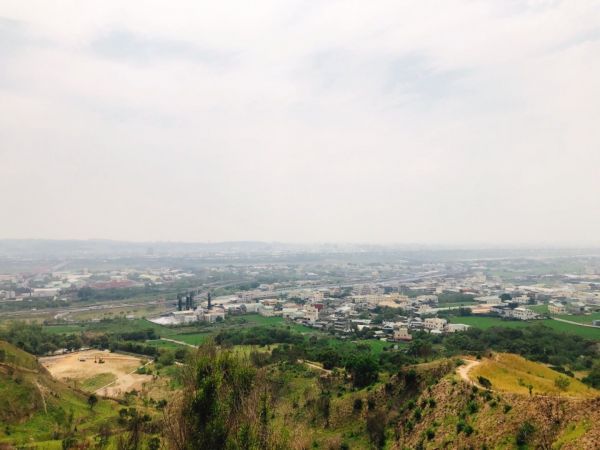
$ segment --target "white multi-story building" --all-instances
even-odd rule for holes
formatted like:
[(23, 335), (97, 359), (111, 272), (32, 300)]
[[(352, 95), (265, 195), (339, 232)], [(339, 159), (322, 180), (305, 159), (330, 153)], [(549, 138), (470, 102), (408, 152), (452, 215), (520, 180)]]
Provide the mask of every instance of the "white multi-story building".
[(488, 295), (490, 296), (485, 296), (475, 297), (474, 300), (481, 303), (490, 304), (500, 304), (501, 302), (500, 298), (498, 296), (492, 295)]
[(521, 320), (530, 320), (538, 318), (538, 314), (531, 310), (527, 308), (518, 307), (514, 309), (513, 308), (511, 317)]
[(550, 302), (548, 305), (548, 311), (552, 314), (564, 314), (567, 312), (564, 304), (557, 302)]
[(393, 335), (393, 339), (395, 340), (408, 341), (412, 340), (412, 337), (407, 327), (398, 327), (400, 328), (395, 329)]
[(297, 307), (289, 307), (284, 306), (282, 309), (282, 317), (285, 318), (295, 319), (295, 318), (304, 316), (304, 313)]
[(309, 305), (304, 308), (304, 318), (312, 323), (316, 322), (318, 320), (319, 316), (319, 310), (316, 308), (312, 306)]
[(262, 304), (261, 303), (258, 311), (261, 316), (270, 317), (275, 315), (274, 307)]
[(35, 288), (31, 294), (31, 297), (54, 297), (58, 295), (61, 289), (57, 288)]
[(526, 295), (522, 295), (520, 296), (516, 296), (512, 298), (509, 302), (513, 303), (524, 304), (528, 304), (530, 300), (530, 298)]
[(519, 307), (513, 309), (506, 307), (494, 307), (490, 310), (496, 313), (505, 318), (510, 318), (520, 320), (530, 320), (538, 318), (538, 314), (531, 310), (527, 308)]
[(434, 330), (443, 331), (447, 323), (447, 319), (437, 318), (426, 318), (423, 322), (423, 327), (427, 330), (431, 331)]
[(445, 332), (450, 333), (458, 332), (462, 331), (466, 331), (470, 326), (465, 324), (452, 323), (448, 323), (445, 328)]

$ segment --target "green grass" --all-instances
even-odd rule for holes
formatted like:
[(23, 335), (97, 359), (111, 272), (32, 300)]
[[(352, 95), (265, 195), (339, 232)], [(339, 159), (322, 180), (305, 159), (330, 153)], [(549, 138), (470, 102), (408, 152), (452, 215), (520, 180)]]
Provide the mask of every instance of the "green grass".
[(171, 335), (167, 338), (180, 341), (189, 344), (194, 345), (198, 345), (207, 340), (211, 335), (210, 333), (187, 333), (185, 334)]
[[(39, 442), (52, 441), (52, 433), (61, 421), (72, 411), (77, 424), (78, 434), (95, 433), (100, 425), (104, 423), (109, 423), (115, 420), (118, 405), (111, 401), (101, 399), (93, 410), (90, 409), (86, 398), (68, 389), (60, 389), (60, 398), (47, 397), (47, 413), (41, 408), (30, 418), (24, 422), (10, 425), (10, 435), (5, 435), (6, 427), (0, 427), (0, 442), (4, 442), (20, 444), (28, 444), (36, 441), (36, 448), (47, 448), (38, 444)], [(53, 445), (48, 448), (55, 448)]]
[(116, 375), (112, 373), (107, 372), (97, 374), (90, 378), (89, 378), (82, 382), (81, 387), (82, 389), (90, 392), (94, 392), (103, 387), (116, 380)]
[(0, 349), (4, 354), (4, 361), (0, 361), (10, 365), (15, 366), (22, 367), (30, 370), (34, 370), (38, 369), (38, 364), (36, 358), (32, 355), (16, 347), (9, 343), (4, 341), (0, 341)]
[(185, 347), (180, 344), (175, 343), (173, 342), (162, 340), (149, 340), (144, 343), (159, 348), (173, 349), (175, 350), (183, 347)]
[(548, 319), (541, 321), (543, 324), (557, 331), (577, 335), (589, 339), (600, 341), (600, 328), (596, 328), (588, 327), (581, 326)]
[(5, 343), (0, 344), (5, 351), (17, 355), (11, 364), (18, 367), (9, 371), (0, 368), (0, 436), (0, 443), (10, 443), (18, 447), (29, 446), (33, 442), (47, 442), (49, 446), (35, 448), (56, 448), (52, 442), (52, 434), (72, 411), (79, 432), (84, 434), (95, 433), (100, 424), (115, 420), (117, 404), (111, 401), (100, 400), (92, 411), (89, 407), (86, 396), (72, 390), (62, 383), (55, 380), (44, 371), (36, 372), (30, 371), (38, 367), (34, 357)]
[(378, 355), (383, 352), (385, 347), (386, 348), (393, 347), (394, 343), (387, 342), (373, 339), (368, 339), (370, 340), (359, 340), (358, 343), (367, 345), (370, 347), (373, 354)]
[(593, 320), (600, 320), (600, 312), (596, 312), (588, 315), (558, 315), (554, 317), (579, 323), (591, 325)]
[(460, 323), (483, 329), (487, 329), (493, 327), (497, 327), (520, 328), (530, 326), (532, 322), (520, 321), (508, 321), (493, 317), (468, 316), (462, 317), (453, 316), (448, 318), (450, 323)]
[(569, 443), (575, 441), (585, 434), (591, 427), (590, 421), (583, 419), (585, 420), (575, 423), (569, 424), (562, 434), (555, 442), (553, 448), (560, 449), (564, 445)]
[[(284, 319), (281, 317), (268, 317), (262, 316), (258, 314), (248, 314), (246, 315), (235, 317), (241, 319), (246, 323), (254, 326), (265, 325), (279, 325), (284, 324)], [(232, 319), (225, 321), (225, 323), (232, 321)]]
[(527, 321), (513, 321), (503, 320), (499, 318), (491, 317), (467, 316), (463, 317), (453, 316), (448, 318), (449, 322), (454, 323), (461, 323), (483, 329), (487, 329), (493, 327), (520, 328), (531, 326), (535, 324), (542, 324), (559, 332), (577, 335), (586, 338), (600, 341), (600, 328), (583, 327), (578, 325), (561, 322), (550, 319)]

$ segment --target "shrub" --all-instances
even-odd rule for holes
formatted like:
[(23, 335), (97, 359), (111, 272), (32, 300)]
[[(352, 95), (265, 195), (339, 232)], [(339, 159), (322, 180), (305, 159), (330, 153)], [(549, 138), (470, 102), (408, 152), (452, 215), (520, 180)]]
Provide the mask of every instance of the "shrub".
[(517, 432), (516, 438), (516, 442), (517, 446), (521, 447), (527, 445), (530, 440), (532, 436), (535, 431), (535, 428), (530, 422), (526, 421), (520, 427)]
[(432, 428), (428, 428), (425, 433), (428, 441), (432, 440), (435, 436), (435, 432)]
[(478, 376), (478, 381), (480, 385), (489, 390), (492, 386), (492, 384), (490, 380), (482, 376)]
[(563, 376), (560, 376), (555, 379), (554, 384), (558, 389), (562, 391), (566, 391), (570, 385), (570, 381), (567, 377)]
[(467, 405), (467, 409), (470, 414), (473, 414), (477, 412), (479, 408), (477, 402), (473, 400), (471, 400)]
[(421, 420), (422, 416), (422, 412), (420, 408), (418, 407), (414, 410), (413, 417), (415, 421), (415, 422), (419, 422)]

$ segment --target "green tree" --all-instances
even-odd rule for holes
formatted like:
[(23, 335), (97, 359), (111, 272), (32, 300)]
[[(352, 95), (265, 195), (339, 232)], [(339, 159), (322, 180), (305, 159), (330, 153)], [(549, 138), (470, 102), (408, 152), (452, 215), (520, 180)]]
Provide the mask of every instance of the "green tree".
[(592, 367), (589, 374), (582, 380), (585, 383), (595, 388), (600, 388), (600, 361), (597, 361)]
[(360, 388), (365, 387), (377, 381), (379, 372), (379, 365), (376, 359), (371, 354), (359, 354), (357, 355), (352, 355), (348, 360), (345, 365), (346, 370), (351, 374), (353, 385)]
[(98, 403), (98, 399), (96, 395), (94, 394), (92, 394), (88, 397), (87, 402), (90, 407), (90, 409), (93, 409), (96, 404)]
[(221, 448), (270, 448), (271, 433), (269, 429), (270, 412), (264, 379), (250, 363), (248, 358), (227, 350), (218, 349), (213, 342), (209, 342), (202, 345), (193, 357), (182, 375), (185, 395), (180, 403), (169, 409), (165, 415), (165, 434), (169, 442), (169, 447), (181, 450), (209, 450)]
[(140, 413), (136, 408), (122, 408), (119, 412), (119, 424), (126, 426), (127, 433), (121, 434), (118, 439), (117, 446), (119, 450), (138, 450), (143, 440), (143, 436), (146, 431), (146, 424), (152, 420), (149, 415)]

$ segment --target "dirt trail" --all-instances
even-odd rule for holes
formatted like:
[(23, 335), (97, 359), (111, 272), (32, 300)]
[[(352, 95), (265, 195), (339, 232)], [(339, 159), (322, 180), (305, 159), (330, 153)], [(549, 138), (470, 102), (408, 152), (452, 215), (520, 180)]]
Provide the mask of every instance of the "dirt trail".
[(191, 347), (193, 348), (197, 348), (197, 346), (192, 344), (191, 344), (181, 341), (168, 338), (165, 338), (161, 337), (160, 340), (161, 340), (178, 344)]
[(568, 320), (555, 317), (551, 317), (553, 320), (561, 322), (575, 325), (592, 328), (598, 328), (600, 327), (590, 324), (581, 323), (577, 322)]
[(468, 374), (470, 370), (480, 364), (482, 362), (475, 360), (464, 360), (465, 364), (462, 365), (457, 368), (457, 372), (460, 377), (466, 382), (473, 385), (479, 385), (469, 378)]
[[(138, 369), (137, 368), (132, 371), (126, 374), (121, 376), (113, 381), (102, 387), (96, 390), (95, 393), (100, 393), (101, 390), (106, 390), (103, 392), (108, 392), (107, 388), (117, 383), (121, 384), (121, 389), (125, 389), (129, 386), (134, 386), (139, 380), (135, 377), (131, 376), (136, 373)], [(154, 362), (152, 359), (145, 364), (141, 367), (145, 367)]]
[(48, 413), (47, 408), (47, 406), (44, 393), (40, 385), (36, 380), (35, 384), (39, 393), (41, 397), (45, 413), (47, 414)]
[(306, 360), (298, 360), (299, 363), (302, 363), (310, 367), (324, 372), (328, 374), (331, 374), (332, 371), (324, 368), (316, 364)]

